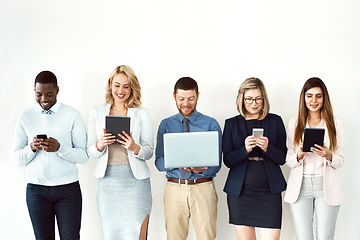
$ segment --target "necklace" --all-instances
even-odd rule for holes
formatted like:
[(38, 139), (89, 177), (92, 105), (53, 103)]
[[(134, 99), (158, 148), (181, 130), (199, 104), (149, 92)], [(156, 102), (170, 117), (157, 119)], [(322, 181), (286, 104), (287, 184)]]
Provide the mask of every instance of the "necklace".
[(310, 127), (310, 128), (314, 128), (319, 124), (322, 119), (321, 118), (318, 120), (313, 121), (309, 120), (308, 123)]

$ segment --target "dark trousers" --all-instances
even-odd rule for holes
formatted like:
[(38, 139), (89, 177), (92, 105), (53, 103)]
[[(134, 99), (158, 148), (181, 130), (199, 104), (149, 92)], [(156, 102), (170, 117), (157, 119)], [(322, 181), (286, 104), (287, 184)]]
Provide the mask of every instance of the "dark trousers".
[(55, 216), (57, 222), (59, 233), (61, 240), (79, 240), (80, 238), (81, 215), (82, 209), (82, 197), (79, 183), (78, 181), (73, 183), (64, 185), (54, 186), (45, 186), (32, 184), (28, 183), (27, 188), (26, 197), (29, 214), (32, 222), (35, 236), (37, 240), (51, 240), (55, 239)]

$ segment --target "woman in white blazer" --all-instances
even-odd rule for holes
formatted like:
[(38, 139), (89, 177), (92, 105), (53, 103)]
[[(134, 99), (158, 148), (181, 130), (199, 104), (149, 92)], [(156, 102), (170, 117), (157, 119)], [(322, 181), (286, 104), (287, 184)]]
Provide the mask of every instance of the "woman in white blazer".
[[(288, 150), (286, 162), (291, 169), (284, 201), (290, 203), (290, 210), (292, 215), (297, 237), (300, 240), (313, 240), (313, 223), (314, 213), (316, 213), (316, 240), (327, 240), (334, 239), (336, 221), (340, 205), (345, 201), (344, 195), (337, 174), (337, 169), (343, 166), (344, 162), (344, 145), (343, 130), (339, 120), (334, 118), (329, 96), (326, 86), (320, 78), (311, 78), (305, 82), (300, 95), (298, 118), (294, 118), (289, 121), (287, 146)], [(303, 152), (303, 145), (302, 141), (305, 128), (325, 128), (324, 146), (311, 147), (311, 152)]]
[[(88, 134), (88, 145), (87, 149), (89, 157), (97, 160), (94, 174), (99, 180), (97, 200), (100, 219), (102, 224), (103, 236), (105, 240), (122, 239), (130, 240), (146, 239), (148, 222), (152, 202), (150, 182), (150, 172), (145, 160), (152, 158), (154, 145), (153, 140), (153, 134), (151, 118), (147, 109), (140, 107), (141, 101), (140, 85), (134, 72), (130, 67), (122, 65), (115, 68), (108, 79), (106, 97), (106, 103), (93, 108), (89, 117)], [(119, 134), (120, 140), (116, 140), (114, 135), (110, 133), (105, 133), (105, 115), (126, 116), (130, 117), (130, 133), (123, 132), (124, 136)], [(113, 144), (116, 141), (121, 144)]]

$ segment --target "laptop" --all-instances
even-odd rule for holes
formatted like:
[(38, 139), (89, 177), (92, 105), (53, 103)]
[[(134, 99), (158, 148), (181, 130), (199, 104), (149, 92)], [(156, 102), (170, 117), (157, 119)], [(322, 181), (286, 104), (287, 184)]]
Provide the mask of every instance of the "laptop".
[(219, 166), (219, 137), (217, 131), (208, 131), (206, 132), (195, 132), (173, 133), (166, 133), (163, 135), (164, 141), (164, 162), (165, 168), (172, 168), (195, 167), (204, 167)]

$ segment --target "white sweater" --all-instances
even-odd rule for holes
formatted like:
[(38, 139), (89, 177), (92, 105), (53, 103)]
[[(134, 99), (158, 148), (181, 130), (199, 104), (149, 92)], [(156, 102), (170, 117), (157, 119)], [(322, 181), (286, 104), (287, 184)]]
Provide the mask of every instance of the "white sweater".
[[(37, 184), (47, 186), (53, 186), (62, 185), (74, 182), (78, 180), (78, 171), (76, 163), (85, 163), (88, 159), (86, 151), (86, 130), (84, 122), (79, 112), (75, 109), (69, 106), (57, 102), (51, 109), (55, 113), (48, 115), (40, 112), (44, 109), (37, 105), (22, 112), (19, 116), (15, 125), (12, 158), (16, 165), (21, 166), (25, 166), (26, 178), (28, 183)], [(55, 139), (60, 143), (60, 147), (57, 152), (46, 152), (42, 150), (32, 151), (30, 145), (34, 137), (39, 134), (44, 134)]]

